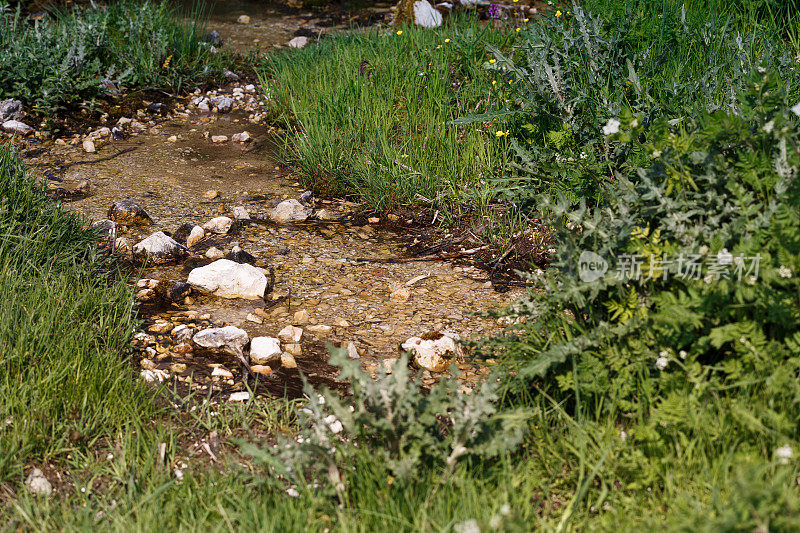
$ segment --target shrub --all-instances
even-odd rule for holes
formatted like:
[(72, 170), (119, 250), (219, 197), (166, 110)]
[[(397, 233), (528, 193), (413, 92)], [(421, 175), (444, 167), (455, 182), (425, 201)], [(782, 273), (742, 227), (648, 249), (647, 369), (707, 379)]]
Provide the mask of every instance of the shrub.
[(402, 357), (393, 365), (391, 373), (380, 373), (375, 379), (361, 369), (360, 362), (349, 360), (345, 349), (331, 349), (331, 363), (341, 368), (340, 379), (349, 380), (353, 396), (343, 399), (328, 390), (319, 394), (306, 385), (307, 404), (298, 412), (301, 431), (293, 439), (281, 438), (275, 448), (262, 449), (246, 444), (245, 451), (272, 466), (277, 474), (302, 487), (306, 487), (308, 479), (341, 496), (357, 457), (367, 454), (390, 471), (401, 482), (419, 476), (420, 470), (441, 469), (446, 473), (452, 472), (458, 463), (467, 457), (482, 458), (496, 457), (512, 450), (520, 443), (524, 418), (512, 412), (498, 413), (495, 406), (497, 398), (492, 385), (485, 383), (472, 394), (460, 394), (457, 381), (444, 379), (428, 391), (422, 389), (420, 381), (411, 374), (406, 357)]

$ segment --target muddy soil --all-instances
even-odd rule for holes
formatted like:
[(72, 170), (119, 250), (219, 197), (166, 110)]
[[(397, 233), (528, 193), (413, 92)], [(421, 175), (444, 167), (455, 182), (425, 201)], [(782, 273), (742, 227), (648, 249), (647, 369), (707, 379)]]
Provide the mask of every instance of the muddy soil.
[[(168, 330), (154, 334), (154, 323), (186, 324), (197, 328), (231, 325), (245, 329), (250, 337), (275, 335), (291, 323), (305, 328), (295, 363), (311, 383), (335, 386), (336, 369), (327, 364), (327, 347), (354, 343), (365, 369), (374, 372), (398, 356), (401, 342), (434, 330), (455, 333), (465, 340), (495, 333), (504, 326), (495, 319), (477, 316), (471, 312), (503, 307), (520, 296), (522, 288), (496, 292), (484, 270), (443, 261), (410, 261), (387, 263), (382, 260), (407, 257), (407, 248), (414, 236), (388, 220), (364, 218), (355, 204), (330, 198), (313, 202), (315, 209), (325, 208), (336, 220), (315, 220), (284, 226), (258, 220), (236, 224), (230, 233), (206, 238), (191, 249), (196, 262), (213, 246), (227, 253), (235, 245), (255, 256), (257, 267), (274, 270), (275, 287), (267, 301), (231, 300), (192, 293), (187, 299), (159, 306), (144, 301), (141, 308), (145, 331), (138, 338), (139, 357), (161, 371), (178, 392), (217, 395), (221, 400), (245, 388), (242, 371), (234, 355), (203, 352), (175, 340)], [(142, 111), (132, 118), (142, 125), (126, 139), (99, 138), (94, 153), (86, 153), (80, 136), (68, 143), (49, 141), (29, 145), (26, 160), (53, 187), (67, 192), (65, 207), (94, 220), (104, 219), (113, 202), (127, 198), (141, 205), (154, 220), (151, 226), (120, 228), (120, 234), (133, 244), (157, 230), (172, 234), (183, 224), (201, 225), (219, 215), (233, 216), (233, 207), (245, 207), (253, 218), (267, 213), (278, 200), (299, 197), (304, 191), (290, 171), (276, 162), (275, 146), (281, 142), (280, 134), (258, 120), (260, 89), (241, 85), (234, 111), (224, 114), (199, 110), (196, 106), (179, 106), (165, 113)], [(233, 11), (231, 26), (216, 25), (228, 45), (244, 51), (254, 41), (282, 43), (307, 22), (300, 18), (252, 18), (250, 25), (237, 24)], [(297, 369), (283, 366), (247, 382), (259, 395), (300, 395), (302, 385)], [(133, 285), (140, 278), (167, 281), (186, 280), (189, 269), (184, 263), (141, 268), (130, 280)], [(456, 364), (467, 389), (489, 371), (486, 367), (462, 361)], [(211, 136), (230, 136), (245, 131), (253, 137), (249, 143), (213, 142)], [(231, 375), (211, 376), (217, 366), (228, 370)], [(219, 95), (233, 95), (234, 85), (219, 91)], [(426, 372), (425, 381), (432, 382), (438, 376)], [(309, 318), (298, 318), (297, 311), (307, 311)]]

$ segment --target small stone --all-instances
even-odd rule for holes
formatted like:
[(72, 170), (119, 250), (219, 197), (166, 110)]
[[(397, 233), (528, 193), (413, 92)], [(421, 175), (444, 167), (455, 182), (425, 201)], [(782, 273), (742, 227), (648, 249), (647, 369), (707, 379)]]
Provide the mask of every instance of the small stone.
[(211, 137), (212, 142), (218, 144), (225, 143), (229, 140), (228, 136), (222, 135), (216, 135)]
[(281, 366), (288, 369), (296, 369), (297, 365), (294, 356), (288, 353), (283, 353), (281, 356)]
[(272, 221), (277, 223), (296, 222), (301, 222), (306, 220), (312, 214), (312, 209), (304, 207), (297, 199), (290, 199), (281, 202), (269, 213), (269, 217)]
[(233, 261), (237, 263), (245, 264), (252, 264), (256, 262), (255, 257), (251, 254), (243, 250), (238, 246), (234, 246), (231, 250), (225, 257), (227, 259)]
[(170, 370), (175, 374), (180, 374), (186, 371), (187, 367), (187, 365), (183, 363), (179, 363), (175, 362), (177, 363), (172, 363), (170, 366)]
[(334, 320), (334, 324), (339, 327), (342, 327), (347, 328), (351, 326), (351, 324), (345, 319), (341, 318), (337, 318)]
[(222, 97), (215, 100), (214, 102), (217, 108), (217, 112), (222, 113), (229, 113), (232, 109), (235, 101), (231, 98), (226, 97)]
[(270, 366), (262, 365), (253, 365), (249, 368), (253, 373), (261, 375), (265, 377), (272, 375), (272, 369)]
[(188, 326), (184, 324), (181, 324), (172, 329), (171, 334), (175, 339), (179, 343), (185, 343), (190, 342), (192, 338), (197, 331), (197, 329)]
[(94, 142), (88, 139), (83, 141), (82, 146), (84, 151), (88, 153), (92, 153), (96, 152), (96, 148)]
[(240, 24), (248, 24), (252, 21), (251, 20), (250, 16), (246, 15), (240, 15), (236, 21)]
[(160, 230), (133, 246), (133, 255), (141, 260), (148, 260), (157, 264), (163, 264), (181, 258), (187, 254), (187, 249), (161, 231)]
[(302, 348), (300, 344), (285, 344), (284, 347), (285, 352), (290, 354), (296, 357), (302, 355)]
[(389, 300), (396, 302), (406, 302), (410, 299), (411, 293), (408, 288), (400, 288), (390, 293)]
[(360, 355), (357, 348), (355, 344), (351, 341), (350, 343), (349, 341), (346, 347), (348, 356), (351, 359), (359, 359)]
[(250, 355), (250, 361), (256, 364), (266, 364), (280, 358), (282, 352), (280, 340), (276, 338), (268, 337), (256, 337), (251, 340)]
[(140, 378), (147, 382), (163, 382), (169, 378), (169, 375), (165, 371), (158, 369), (151, 370), (143, 370), (140, 374)]
[(311, 332), (317, 334), (324, 335), (329, 333), (333, 330), (331, 326), (319, 324), (320, 325), (312, 325), (307, 327), (306, 329)]
[(175, 143), (178, 141), (178, 137), (174, 135), (171, 136), (167, 138), (167, 142), (174, 143)]
[(212, 377), (218, 377), (222, 378), (231, 379), (234, 377), (233, 373), (221, 366), (219, 366), (214, 368), (211, 374)]
[(8, 133), (25, 136), (31, 134), (34, 130), (33, 128), (19, 121), (15, 120), (10, 120), (2, 122), (2, 130)]
[(229, 402), (244, 402), (250, 400), (250, 393), (247, 391), (232, 393), (229, 398)]
[(28, 475), (25, 484), (29, 492), (37, 496), (49, 497), (53, 493), (53, 488), (51, 484), (40, 469), (36, 468)]
[(191, 291), (191, 287), (188, 283), (181, 281), (176, 281), (170, 288), (168, 293), (169, 299), (176, 302), (181, 300), (189, 295)]
[(246, 131), (240, 133), (234, 134), (231, 138), (232, 142), (243, 143), (249, 143), (252, 139), (251, 135)]
[(22, 119), (24, 115), (23, 106), (22, 102), (19, 100), (11, 99), (0, 101), (0, 123), (4, 123), (8, 121), (18, 121)]
[(145, 358), (140, 361), (140, 365), (143, 369), (148, 370), (152, 370), (156, 368), (155, 364), (152, 360)]
[(292, 325), (289, 325), (284, 328), (278, 333), (278, 338), (286, 342), (291, 342), (296, 343), (300, 341), (302, 337), (303, 333), (303, 329)]
[(159, 321), (149, 327), (148, 331), (152, 333), (163, 334), (170, 332), (173, 328), (172, 322)]
[(295, 312), (293, 318), (293, 324), (298, 325), (304, 325), (309, 323), (310, 317), (308, 311), (304, 310), (300, 310)]
[(432, 372), (442, 372), (446, 370), (454, 358), (460, 356), (461, 352), (460, 346), (456, 344), (454, 336), (436, 332), (426, 334), (421, 337), (411, 337), (401, 345), (401, 349), (412, 353), (413, 357), (413, 362), (419, 367)]
[(243, 206), (235, 206), (232, 211), (234, 220), (250, 220), (251, 218), (248, 209)]
[(225, 216), (221, 216), (212, 219), (203, 225), (203, 230), (218, 234), (226, 234), (231, 228), (233, 223), (233, 219)]
[(107, 215), (109, 219), (125, 226), (146, 225), (152, 223), (152, 219), (143, 208), (134, 202), (129, 200), (122, 200), (114, 203), (109, 209)]
[(209, 259), (216, 261), (224, 258), (225, 256), (224, 252), (215, 247), (210, 247), (204, 255)]
[(207, 200), (213, 200), (219, 197), (220, 193), (216, 190), (209, 190), (205, 192), (204, 191), (203, 198)]
[[(175, 346), (173, 349), (174, 353), (181, 355), (185, 355), (189, 354), (193, 352), (193, 347), (189, 344), (184, 342)], [(194, 329), (190, 331), (195, 331)]]
[(245, 331), (239, 328), (232, 326), (224, 326), (226, 327), (211, 328), (200, 331), (193, 336), (193, 342), (199, 346), (209, 349), (228, 349), (236, 353), (240, 353), (249, 340), (249, 337)]
[(186, 240), (186, 245), (190, 248), (202, 240), (205, 236), (205, 231), (202, 227), (198, 226), (194, 226), (188, 236)]
[(371, 217), (367, 219), (370, 224), (376, 224), (380, 222), (380, 218), (376, 217)]
[(295, 37), (288, 42), (288, 46), (290, 47), (299, 49), (305, 47), (308, 43), (308, 38), (304, 36)]

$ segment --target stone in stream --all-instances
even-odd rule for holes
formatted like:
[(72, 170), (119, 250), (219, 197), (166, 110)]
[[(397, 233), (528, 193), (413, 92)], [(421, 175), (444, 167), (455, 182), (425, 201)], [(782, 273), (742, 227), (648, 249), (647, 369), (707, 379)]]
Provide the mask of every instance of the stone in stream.
[(9, 121), (20, 121), (24, 115), (22, 102), (19, 100), (11, 99), (0, 101), (0, 124)]
[(251, 340), (250, 355), (251, 363), (263, 365), (276, 360), (280, 360), (282, 351), (279, 339), (270, 337), (256, 337)]
[(191, 248), (205, 237), (205, 231), (202, 227), (198, 226), (194, 226), (191, 230), (189, 234), (186, 239), (186, 243), (187, 247)]
[(97, 231), (103, 239), (108, 241), (112, 247), (116, 240), (118, 229), (118, 224), (110, 219), (102, 219), (94, 222), (92, 225)]
[(34, 467), (34, 470), (30, 473), (25, 482), (26, 487), (28, 491), (37, 496), (43, 496), (47, 497), (52, 494), (53, 488), (51, 484), (40, 469)]
[(262, 270), (247, 264), (240, 264), (227, 259), (220, 259), (204, 267), (192, 269), (188, 277), (188, 283), (194, 288), (207, 293), (212, 293), (219, 297), (232, 299), (233, 298), (256, 299), (263, 298), (267, 285), (267, 278)]
[(201, 347), (213, 350), (225, 350), (234, 353), (242, 353), (243, 348), (249, 341), (249, 335), (243, 330), (233, 326), (224, 326), (226, 327), (211, 328), (199, 331), (194, 335), (192, 339), (194, 343)]
[(186, 282), (180, 281), (176, 281), (170, 288), (168, 292), (169, 299), (173, 301), (177, 301), (181, 300), (187, 296), (191, 293), (191, 285)]
[(207, 222), (203, 226), (203, 230), (218, 234), (224, 234), (228, 233), (231, 228), (233, 224), (233, 219), (224, 216), (220, 216), (212, 219)]
[(453, 359), (461, 354), (461, 348), (456, 342), (454, 336), (437, 332), (432, 332), (419, 337), (412, 337), (405, 341), (401, 346), (402, 351), (412, 352), (414, 364), (423, 369), (433, 372), (444, 372), (449, 366)]
[(232, 209), (234, 219), (238, 221), (251, 220), (250, 214), (247, 208), (243, 206), (237, 206)]
[(307, 205), (313, 198), (313, 191), (308, 190), (304, 192), (299, 196), (298, 201), (302, 204)]
[(19, 121), (13, 120), (10, 120), (2, 122), (2, 130), (8, 133), (25, 136), (28, 135), (34, 131), (34, 129), (26, 124)]
[(109, 219), (126, 226), (147, 225), (152, 223), (152, 219), (141, 206), (130, 200), (122, 200), (114, 203), (109, 209), (107, 215)]
[(172, 238), (182, 244), (186, 244), (188, 237), (195, 226), (190, 223), (184, 223), (175, 230), (172, 234)]
[(212, 246), (212, 247), (208, 249), (205, 253), (205, 257), (213, 261), (220, 260), (218, 259), (223, 259), (225, 255), (223, 251), (217, 248)]
[(227, 259), (239, 263), (253, 264), (256, 260), (254, 256), (247, 252), (243, 250), (238, 246), (234, 246), (231, 251), (224, 257)]
[(269, 216), (272, 221), (277, 223), (294, 222), (301, 222), (306, 220), (312, 214), (312, 209), (305, 207), (296, 199), (291, 199), (280, 202), (270, 213)]
[(163, 232), (160, 231), (153, 234), (136, 244), (133, 248), (134, 257), (144, 261), (146, 259), (157, 264), (161, 264), (176, 260), (181, 258), (187, 254), (187, 249)]

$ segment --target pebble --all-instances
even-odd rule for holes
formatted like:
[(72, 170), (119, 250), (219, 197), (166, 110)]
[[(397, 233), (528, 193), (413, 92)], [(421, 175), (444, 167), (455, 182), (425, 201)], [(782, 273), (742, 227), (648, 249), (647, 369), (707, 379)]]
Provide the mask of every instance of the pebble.
[(266, 377), (272, 374), (272, 369), (270, 366), (262, 365), (253, 365), (249, 368), (253, 373), (261, 375)]
[(276, 359), (279, 359), (282, 353), (280, 340), (272, 337), (256, 337), (251, 340), (250, 355), (251, 362), (258, 364), (266, 364)]
[(250, 393), (247, 391), (243, 391), (241, 392), (236, 392), (231, 394), (229, 398), (229, 402), (244, 402), (250, 400)]
[(205, 255), (208, 259), (217, 260), (223, 259), (225, 256), (224, 252), (215, 247), (211, 247), (206, 251)]
[(245, 131), (241, 133), (234, 134), (231, 139), (233, 142), (242, 143), (246, 143), (251, 141), (252, 139), (251, 135), (246, 131)]
[(228, 379), (232, 379), (234, 376), (232, 372), (221, 366), (216, 366), (213, 370), (211, 374), (212, 377), (219, 377)]
[(203, 225), (203, 230), (218, 234), (226, 234), (231, 228), (233, 223), (233, 219), (225, 216), (221, 216), (212, 219)]
[(49, 497), (53, 491), (52, 485), (41, 470), (35, 467), (34, 470), (30, 473), (25, 482), (26, 487), (28, 491), (37, 496)]
[(251, 20), (250, 16), (246, 15), (240, 15), (236, 21), (240, 24), (248, 24), (252, 21)]
[(88, 153), (92, 153), (96, 152), (96, 148), (94, 142), (88, 139), (83, 141), (82, 146), (84, 151)]
[(303, 329), (292, 325), (288, 325), (278, 333), (278, 338), (283, 341), (296, 343), (300, 341), (302, 337), (303, 333)]
[(307, 310), (300, 310), (295, 312), (293, 318), (293, 323), (296, 325), (304, 325), (309, 323), (310, 319), (309, 314)]
[(205, 231), (202, 227), (198, 226), (194, 226), (191, 231), (187, 238), (186, 243), (187, 247), (191, 248), (205, 237)]
[(211, 137), (212, 142), (217, 144), (221, 143), (225, 143), (229, 140), (228, 136), (222, 135), (216, 135)]
[(296, 369), (297, 365), (294, 356), (289, 353), (284, 352), (281, 356), (281, 366), (287, 369)]

